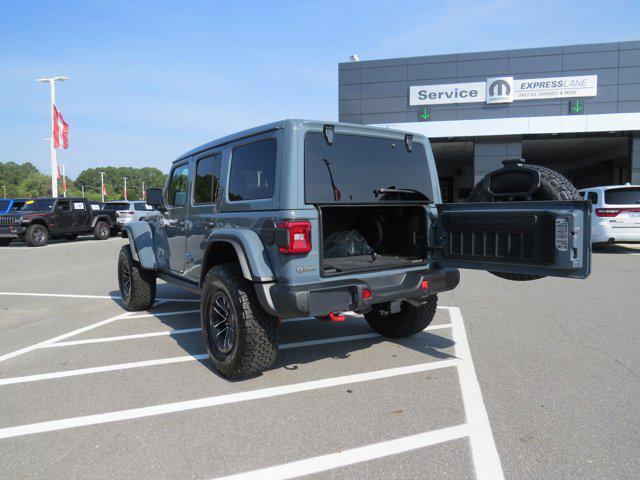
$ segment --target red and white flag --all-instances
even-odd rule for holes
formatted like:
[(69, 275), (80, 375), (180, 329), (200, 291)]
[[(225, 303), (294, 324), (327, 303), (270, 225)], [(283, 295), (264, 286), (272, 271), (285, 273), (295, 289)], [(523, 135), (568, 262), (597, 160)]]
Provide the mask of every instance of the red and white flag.
[(68, 139), (68, 133), (69, 127), (67, 123), (65, 122), (63, 117), (54, 104), (53, 109), (53, 130), (54, 148), (60, 148), (67, 149), (69, 144)]
[(106, 187), (104, 183), (102, 185), (102, 193), (103, 195), (107, 195)]
[(57, 170), (57, 178), (59, 181), (62, 177), (60, 173), (60, 169), (59, 164), (56, 164)]

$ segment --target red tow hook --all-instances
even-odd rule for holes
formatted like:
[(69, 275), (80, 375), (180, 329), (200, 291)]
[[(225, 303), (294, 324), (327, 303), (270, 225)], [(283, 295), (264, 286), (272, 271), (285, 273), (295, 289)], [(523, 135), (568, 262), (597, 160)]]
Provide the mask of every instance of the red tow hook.
[(342, 322), (346, 320), (346, 316), (345, 315), (341, 315), (338, 313), (329, 313), (329, 319), (333, 322)]

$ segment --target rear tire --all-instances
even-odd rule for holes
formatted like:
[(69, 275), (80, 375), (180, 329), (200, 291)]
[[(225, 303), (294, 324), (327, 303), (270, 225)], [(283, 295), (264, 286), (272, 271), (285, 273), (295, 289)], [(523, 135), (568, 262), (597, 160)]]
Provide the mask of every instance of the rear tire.
[(436, 311), (438, 298), (437, 295), (432, 295), (427, 298), (425, 302), (418, 306), (414, 306), (406, 302), (402, 302), (400, 311), (396, 313), (391, 313), (381, 309), (374, 309), (370, 313), (365, 314), (365, 318), (373, 330), (386, 337), (395, 338), (400, 338), (412, 336), (424, 330), (432, 321)]
[(43, 246), (47, 244), (49, 239), (49, 233), (46, 227), (42, 225), (38, 224), (33, 224), (28, 227), (25, 234), (25, 240), (28, 245), (34, 247), (39, 247)]
[(129, 244), (121, 248), (118, 261), (118, 279), (120, 292), (125, 309), (131, 311), (135, 311), (148, 310), (153, 304), (155, 300), (156, 290), (156, 278), (154, 272), (142, 269), (138, 263), (133, 258)]
[(0, 246), (7, 246), (11, 243), (12, 239), (13, 238), (0, 238)]
[[(565, 177), (559, 173), (551, 169), (537, 165), (533, 165), (527, 164), (526, 167), (540, 172), (540, 188), (533, 196), (533, 201), (554, 200), (582, 200), (582, 198), (573, 184)], [(476, 184), (471, 192), (467, 201), (472, 202), (488, 202), (492, 200), (490, 196), (483, 187), (483, 182), (482, 180)], [(489, 272), (494, 275), (506, 279), (516, 281), (526, 281), (544, 278), (544, 276), (525, 274), (494, 272)]]
[(279, 333), (279, 320), (263, 311), (259, 303), (253, 285), (244, 278), (238, 266), (231, 263), (214, 266), (206, 275), (202, 289), (201, 308), (201, 324), (205, 342), (211, 361), (218, 372), (225, 377), (233, 379), (246, 377), (258, 374), (268, 369), (275, 363)]
[(106, 222), (102, 221), (98, 221), (94, 227), (93, 231), (93, 235), (96, 240), (107, 240), (110, 236), (110, 226)]

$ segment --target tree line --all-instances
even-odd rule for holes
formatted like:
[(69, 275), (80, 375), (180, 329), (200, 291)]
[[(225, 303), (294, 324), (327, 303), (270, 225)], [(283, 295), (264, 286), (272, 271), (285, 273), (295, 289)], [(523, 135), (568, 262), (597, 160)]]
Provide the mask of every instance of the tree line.
[[(106, 190), (105, 201), (112, 200), (119, 200), (124, 198), (124, 177), (127, 177), (127, 198), (131, 200), (141, 199), (142, 193), (142, 185), (144, 181), (145, 188), (154, 187), (164, 187), (167, 175), (158, 169), (153, 167), (136, 168), (132, 167), (97, 167), (83, 170), (75, 180), (67, 176), (67, 197), (81, 197), (83, 186), (85, 197), (91, 200), (101, 200), (101, 185), (100, 172), (106, 172), (104, 177)], [(43, 174), (30, 162), (19, 164), (12, 162), (0, 163), (0, 186), (6, 186), (6, 197), (23, 198), (44, 197), (51, 196), (50, 176)], [(58, 194), (62, 197), (62, 179), (58, 179)], [(4, 193), (0, 191), (0, 197)]]

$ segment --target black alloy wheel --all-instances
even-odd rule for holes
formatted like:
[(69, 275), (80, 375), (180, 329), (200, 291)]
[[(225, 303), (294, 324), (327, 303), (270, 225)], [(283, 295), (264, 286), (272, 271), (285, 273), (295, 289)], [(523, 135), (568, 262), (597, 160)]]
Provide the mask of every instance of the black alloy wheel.
[(208, 333), (215, 356), (221, 360), (227, 357), (232, 351), (236, 343), (235, 339), (237, 327), (237, 321), (230, 298), (224, 291), (218, 290), (214, 294), (209, 305)]

